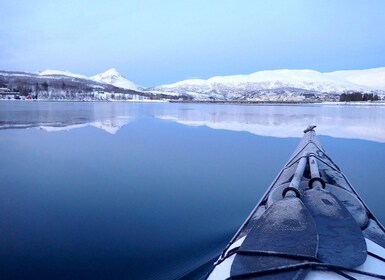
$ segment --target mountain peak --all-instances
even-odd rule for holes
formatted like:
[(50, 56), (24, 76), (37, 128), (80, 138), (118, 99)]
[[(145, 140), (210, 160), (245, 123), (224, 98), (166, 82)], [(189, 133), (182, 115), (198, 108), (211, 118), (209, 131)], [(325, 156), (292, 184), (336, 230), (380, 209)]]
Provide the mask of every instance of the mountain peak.
[(132, 82), (128, 80), (123, 76), (114, 68), (111, 68), (101, 73), (94, 76), (90, 77), (90, 79), (98, 82), (110, 84), (121, 88), (135, 90), (139, 90), (143, 89)]
[(117, 68), (111, 68), (109, 69), (104, 72), (99, 74), (99, 75), (110, 76), (123, 76), (115, 69)]

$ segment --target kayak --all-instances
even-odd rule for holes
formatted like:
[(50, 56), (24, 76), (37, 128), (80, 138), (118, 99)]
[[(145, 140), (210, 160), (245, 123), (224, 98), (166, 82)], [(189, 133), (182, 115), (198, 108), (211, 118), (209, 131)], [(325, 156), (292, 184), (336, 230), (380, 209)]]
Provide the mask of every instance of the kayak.
[(208, 274), (206, 279), (352, 279), (385, 279), (385, 229), (364, 203), (340, 169), (325, 152), (316, 136), (314, 126), (309, 126), (304, 132), (303, 138), (290, 158), (249, 216), (223, 251)]

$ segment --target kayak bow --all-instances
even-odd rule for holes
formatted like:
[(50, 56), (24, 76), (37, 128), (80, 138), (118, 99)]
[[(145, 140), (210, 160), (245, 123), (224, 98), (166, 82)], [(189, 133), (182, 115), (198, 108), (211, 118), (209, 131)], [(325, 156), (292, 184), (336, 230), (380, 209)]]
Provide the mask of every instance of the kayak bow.
[(262, 198), (219, 257), (206, 279), (346, 279), (385, 279), (385, 230), (363, 202), (339, 168), (326, 154), (316, 137), (314, 126), (309, 126), (304, 132), (303, 138), (295, 151)]

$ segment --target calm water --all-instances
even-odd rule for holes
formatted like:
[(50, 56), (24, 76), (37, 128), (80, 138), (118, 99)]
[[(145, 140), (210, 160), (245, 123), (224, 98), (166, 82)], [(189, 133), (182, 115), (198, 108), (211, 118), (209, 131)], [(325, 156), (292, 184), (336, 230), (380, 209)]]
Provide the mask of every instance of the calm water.
[(321, 142), (329, 154), (345, 173), (361, 196), (381, 222), (385, 224), (385, 106), (252, 106), (149, 103), (60, 103), (38, 102), (0, 102), (0, 228), (0, 279), (199, 279), (239, 227), (290, 156), (308, 124), (317, 124)]

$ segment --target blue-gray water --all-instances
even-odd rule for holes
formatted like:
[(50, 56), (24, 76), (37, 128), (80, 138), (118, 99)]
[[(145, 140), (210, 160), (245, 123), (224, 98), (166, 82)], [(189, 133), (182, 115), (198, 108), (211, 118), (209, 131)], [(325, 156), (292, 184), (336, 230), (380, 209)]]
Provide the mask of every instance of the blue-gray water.
[(298, 143), (304, 128), (309, 124), (318, 124), (319, 138), (325, 149), (346, 175), (377, 218), (385, 224), (385, 131), (385, 106), (256, 106), (149, 103), (90, 103), (0, 102), (0, 217), (0, 279), (199, 279), (236, 231), (286, 162)]

